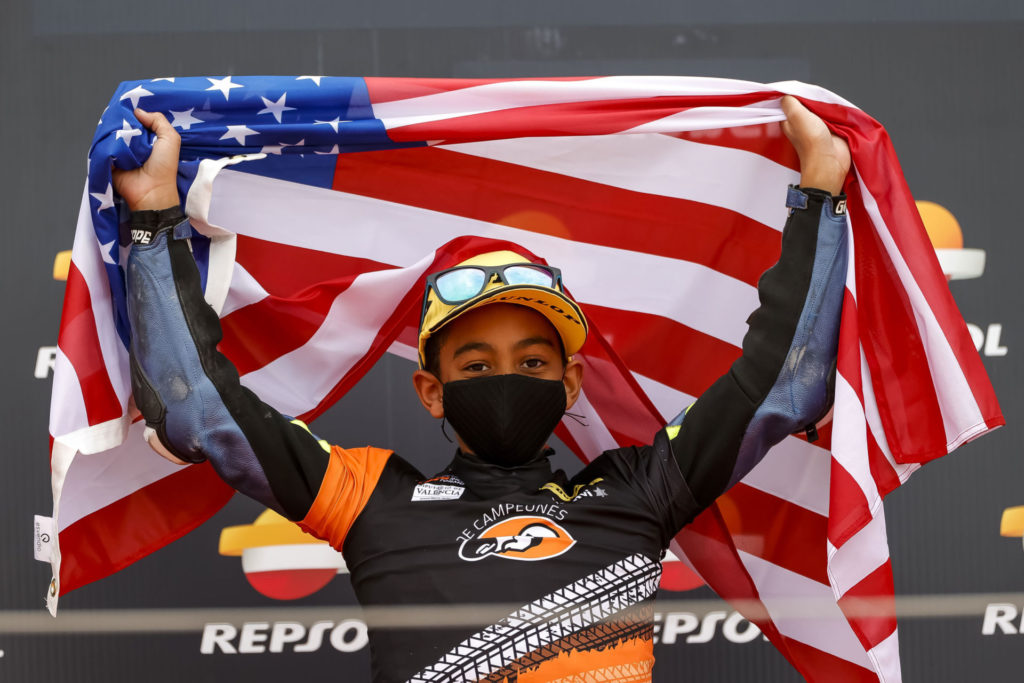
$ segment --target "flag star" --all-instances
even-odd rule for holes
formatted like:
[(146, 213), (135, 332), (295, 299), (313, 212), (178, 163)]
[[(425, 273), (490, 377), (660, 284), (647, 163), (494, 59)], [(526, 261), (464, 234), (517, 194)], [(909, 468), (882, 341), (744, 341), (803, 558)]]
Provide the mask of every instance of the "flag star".
[(113, 259), (111, 252), (113, 248), (117, 243), (116, 239), (101, 245), (102, 262), (113, 265), (118, 265)]
[(282, 143), (274, 145), (266, 145), (261, 148), (261, 153), (281, 155), (284, 148), (294, 146), (303, 146), (305, 141), (303, 139), (298, 142), (293, 144)]
[(144, 97), (153, 95), (153, 93), (145, 89), (141, 86), (138, 86), (120, 96), (120, 101), (127, 99), (131, 101), (133, 110), (138, 107), (139, 100)]
[(123, 124), (122, 128), (116, 131), (116, 138), (124, 141), (126, 145), (130, 144), (132, 138), (138, 135), (141, 135), (141, 130), (139, 130), (132, 128), (126, 119), (123, 119)]
[(231, 82), (231, 77), (230, 75), (222, 79), (206, 78), (211, 82), (211, 86), (205, 90), (219, 90), (224, 96), (226, 101), (229, 99), (229, 93), (232, 88), (244, 87), (242, 84), (236, 84)]
[(339, 147), (336, 143), (329, 152), (323, 152), (314, 150), (314, 154), (327, 155), (339, 155)]
[(295, 107), (286, 106), (285, 102), (287, 93), (285, 91), (277, 101), (272, 101), (265, 97), (260, 97), (266, 107), (259, 111), (257, 115), (268, 113), (272, 114), (279, 124), (282, 120), (282, 115), (284, 111), (295, 110)]
[(161, 77), (157, 78), (151, 79), (151, 82), (163, 81), (167, 81), (173, 83), (175, 82), (175, 77)]
[(320, 81), (321, 81), (322, 76), (306, 75), (302, 75), (304, 76), (297, 77), (296, 80), (301, 80), (305, 79), (312, 80), (317, 86), (321, 85)]
[(323, 124), (330, 125), (334, 132), (337, 133), (338, 129), (339, 123), (346, 123), (350, 120), (341, 120), (338, 116), (334, 119), (329, 121), (325, 121), (315, 120), (314, 124)]
[(181, 127), (182, 130), (189, 130), (193, 124), (204, 123), (204, 121), (193, 116), (192, 113), (195, 108), (191, 108), (187, 110), (179, 111), (169, 110), (173, 117), (173, 119), (171, 123), (172, 127)]
[(245, 137), (258, 134), (258, 132), (248, 128), (244, 125), (229, 125), (225, 134), (221, 136), (220, 140), (229, 139), (234, 139), (241, 145), (245, 145)]
[(98, 212), (108, 208), (112, 208), (114, 205), (112, 193), (112, 187), (109, 181), (105, 192), (99, 193), (90, 193), (90, 196), (98, 200), (101, 204), (95, 209)]

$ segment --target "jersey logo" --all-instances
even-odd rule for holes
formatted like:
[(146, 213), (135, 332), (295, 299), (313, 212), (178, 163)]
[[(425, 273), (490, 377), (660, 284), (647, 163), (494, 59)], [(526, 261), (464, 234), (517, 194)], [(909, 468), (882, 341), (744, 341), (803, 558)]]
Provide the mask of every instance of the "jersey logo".
[(591, 489), (588, 488), (605, 480), (599, 477), (586, 484), (579, 484), (573, 487), (572, 492), (567, 492), (559, 485), (553, 482), (546, 483), (540, 487), (540, 490), (547, 490), (563, 501), (570, 502), (579, 497), (588, 497), (592, 495), (599, 497), (605, 497), (607, 494), (605, 490), (601, 488)]
[(525, 561), (537, 561), (559, 556), (569, 550), (576, 542), (564, 528), (547, 518), (531, 516), (519, 516), (505, 519), (490, 525), (474, 538), (464, 540), (459, 549), (460, 558), (467, 561), (476, 561), (492, 556)]

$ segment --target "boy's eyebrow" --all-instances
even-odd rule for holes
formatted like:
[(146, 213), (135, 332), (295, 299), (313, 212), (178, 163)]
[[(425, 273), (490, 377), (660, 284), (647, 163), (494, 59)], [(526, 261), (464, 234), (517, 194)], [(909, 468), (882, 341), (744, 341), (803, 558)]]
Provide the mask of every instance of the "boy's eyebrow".
[(554, 348), (554, 343), (546, 337), (540, 336), (528, 338), (519, 341), (513, 346), (514, 350), (520, 350), (536, 344), (542, 344)]
[(457, 358), (461, 354), (471, 351), (493, 351), (493, 347), (485, 342), (475, 341), (470, 341), (454, 351), (453, 358)]

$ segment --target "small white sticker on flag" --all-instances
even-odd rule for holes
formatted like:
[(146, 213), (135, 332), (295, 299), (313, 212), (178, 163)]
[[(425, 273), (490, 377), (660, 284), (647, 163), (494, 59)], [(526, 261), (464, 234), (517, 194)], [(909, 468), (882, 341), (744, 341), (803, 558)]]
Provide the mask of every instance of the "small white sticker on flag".
[(54, 537), (53, 522), (53, 518), (36, 515), (34, 518), (34, 555), (35, 559), (43, 562), (51, 562), (52, 557)]
[(457, 486), (429, 483), (423, 483), (416, 486), (413, 493), (411, 501), (450, 500), (458, 499), (463, 495), (465, 488), (461, 486)]

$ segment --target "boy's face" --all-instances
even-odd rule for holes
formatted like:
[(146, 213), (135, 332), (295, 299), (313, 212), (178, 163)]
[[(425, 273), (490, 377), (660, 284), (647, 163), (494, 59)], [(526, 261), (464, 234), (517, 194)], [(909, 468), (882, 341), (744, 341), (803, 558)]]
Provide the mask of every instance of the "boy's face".
[(494, 303), (469, 311), (447, 325), (439, 351), (440, 378), (422, 369), (414, 372), (414, 385), (425, 408), (437, 419), (444, 415), (441, 403), (442, 385), (447, 382), (499, 374), (522, 374), (542, 379), (562, 381), (566, 388), (567, 407), (571, 407), (578, 396), (582, 375), (582, 367), (578, 361), (570, 360), (567, 364), (563, 359), (559, 337), (551, 323), (537, 311), (521, 305)]

